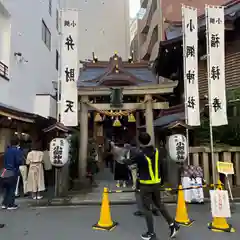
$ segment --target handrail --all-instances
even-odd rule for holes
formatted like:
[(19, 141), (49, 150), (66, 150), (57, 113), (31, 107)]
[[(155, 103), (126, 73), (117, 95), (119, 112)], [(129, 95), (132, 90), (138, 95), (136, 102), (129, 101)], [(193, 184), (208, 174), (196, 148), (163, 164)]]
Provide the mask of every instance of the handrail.
[(7, 80), (9, 80), (8, 67), (8, 66), (4, 64), (4, 63), (0, 61), (0, 76)]

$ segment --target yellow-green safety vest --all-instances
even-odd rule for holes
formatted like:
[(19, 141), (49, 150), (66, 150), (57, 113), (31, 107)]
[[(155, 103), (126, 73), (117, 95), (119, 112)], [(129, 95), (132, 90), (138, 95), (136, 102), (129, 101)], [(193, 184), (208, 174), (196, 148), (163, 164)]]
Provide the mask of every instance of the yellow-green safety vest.
[(155, 173), (154, 175), (153, 169), (152, 162), (150, 158), (145, 155), (145, 159), (147, 160), (148, 164), (149, 174), (151, 179), (149, 180), (139, 180), (140, 183), (145, 184), (157, 184), (161, 182), (161, 178), (159, 176), (159, 153), (157, 148), (155, 151)]

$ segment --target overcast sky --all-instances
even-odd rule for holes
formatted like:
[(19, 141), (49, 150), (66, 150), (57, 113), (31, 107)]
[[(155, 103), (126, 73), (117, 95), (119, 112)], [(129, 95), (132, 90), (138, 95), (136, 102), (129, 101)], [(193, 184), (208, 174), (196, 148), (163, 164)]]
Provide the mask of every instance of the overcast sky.
[(136, 14), (140, 8), (140, 0), (129, 0), (130, 4), (130, 17), (132, 18), (136, 16)]

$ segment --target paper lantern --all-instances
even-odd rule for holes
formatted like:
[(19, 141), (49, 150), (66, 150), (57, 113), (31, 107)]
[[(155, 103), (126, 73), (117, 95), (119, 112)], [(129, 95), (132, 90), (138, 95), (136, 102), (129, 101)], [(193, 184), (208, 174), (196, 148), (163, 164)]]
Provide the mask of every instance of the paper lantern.
[(132, 114), (128, 115), (128, 122), (132, 123), (136, 122), (136, 120), (133, 114), (131, 113)]
[(174, 134), (169, 137), (167, 145), (169, 157), (174, 161), (177, 162), (184, 162), (187, 158), (187, 150), (188, 146), (187, 145), (187, 141), (185, 136), (181, 134)]
[(69, 143), (67, 139), (63, 138), (54, 138), (50, 143), (50, 152), (49, 150), (50, 160), (51, 164), (56, 167), (62, 167), (68, 162), (69, 158)]
[(113, 126), (116, 127), (121, 127), (121, 123), (118, 117), (117, 116), (113, 123)]

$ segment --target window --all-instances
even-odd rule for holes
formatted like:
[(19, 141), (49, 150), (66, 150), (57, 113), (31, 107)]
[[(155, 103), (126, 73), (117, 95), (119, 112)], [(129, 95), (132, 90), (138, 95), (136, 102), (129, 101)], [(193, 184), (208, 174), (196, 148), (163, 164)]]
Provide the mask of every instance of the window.
[(42, 39), (45, 44), (50, 51), (51, 49), (51, 34), (44, 21), (42, 19)]
[(51, 17), (52, 15), (52, 0), (49, 0), (49, 13)]
[(57, 8), (56, 13), (56, 28), (58, 32), (59, 30), (59, 12)]
[(59, 64), (60, 56), (58, 50), (56, 50), (56, 64), (55, 62), (56, 66), (56, 70), (59, 70)]

